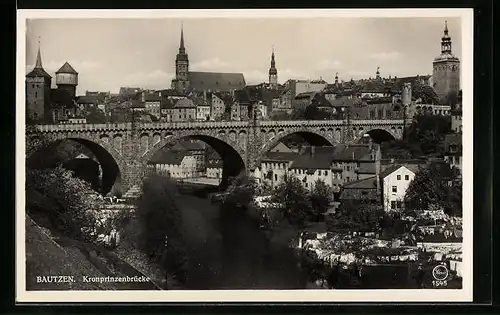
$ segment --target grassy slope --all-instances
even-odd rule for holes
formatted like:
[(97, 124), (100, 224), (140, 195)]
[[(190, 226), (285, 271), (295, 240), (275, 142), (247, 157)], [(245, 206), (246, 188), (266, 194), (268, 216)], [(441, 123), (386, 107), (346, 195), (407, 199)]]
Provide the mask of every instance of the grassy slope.
[[(157, 286), (153, 282), (121, 283), (89, 283), (81, 281), (84, 276), (93, 277), (118, 276), (143, 276), (141, 273), (112, 253), (101, 247), (60, 236), (56, 237), (51, 233), (51, 229), (42, 228), (27, 215), (26, 220), (26, 290), (157, 290)], [(58, 275), (73, 276), (76, 282), (70, 283), (37, 283), (37, 276), (60, 276)], [(50, 204), (45, 197), (28, 190), (28, 197), (29, 203), (33, 202), (40, 206)], [(43, 221), (43, 217), (37, 216), (36, 220)]]

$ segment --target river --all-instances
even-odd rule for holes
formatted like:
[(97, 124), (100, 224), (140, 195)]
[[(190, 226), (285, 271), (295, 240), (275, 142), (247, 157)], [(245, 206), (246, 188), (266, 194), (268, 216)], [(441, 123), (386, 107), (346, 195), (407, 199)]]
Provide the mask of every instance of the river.
[(221, 211), (218, 204), (213, 204), (207, 199), (186, 195), (178, 195), (178, 204), (181, 209), (189, 258), (187, 289), (199, 290), (204, 289), (296, 289), (305, 288), (306, 282), (298, 264), (298, 260), (285, 241), (275, 240), (267, 241), (262, 229), (246, 215), (236, 216), (227, 221), (221, 220)]

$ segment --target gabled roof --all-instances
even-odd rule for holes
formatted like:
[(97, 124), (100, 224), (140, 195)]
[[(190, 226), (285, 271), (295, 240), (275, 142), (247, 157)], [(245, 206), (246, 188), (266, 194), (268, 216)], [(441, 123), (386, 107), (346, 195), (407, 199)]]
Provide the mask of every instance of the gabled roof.
[(283, 143), (279, 142), (276, 146), (271, 149), (270, 152), (295, 152)]
[(370, 145), (364, 144), (352, 144), (348, 145), (340, 144), (336, 146), (336, 148), (332, 160), (339, 161), (371, 161), (372, 159), (371, 154), (372, 148), (370, 148)]
[(166, 150), (162, 150), (153, 156), (148, 163), (149, 164), (161, 164), (176, 165), (180, 165), (182, 161), (186, 155), (186, 153), (181, 151), (176, 151), (168, 150), (164, 149)]
[(294, 152), (268, 152), (262, 156), (262, 161), (288, 162), (293, 161), (297, 158), (298, 154)]
[(227, 105), (231, 105), (234, 101), (234, 100), (231, 94), (223, 92), (217, 92), (212, 94), (216, 96), (220, 99)]
[(352, 181), (345, 183), (343, 186), (344, 189), (377, 189), (377, 178), (378, 177), (375, 176), (367, 178), (353, 181)]
[(162, 97), (157, 93), (145, 93), (144, 98), (146, 102), (150, 101), (151, 102), (161, 101)]
[(381, 172), (380, 173), (379, 175), (381, 179), (386, 177), (388, 176), (397, 170), (398, 170), (403, 167), (410, 171), (410, 172), (414, 173), (414, 172), (410, 170), (403, 165), (394, 165), (387, 168)]
[(241, 89), (245, 87), (246, 83), (244, 77), (242, 73), (228, 73), (206, 72), (189, 72), (188, 77), (190, 89), (201, 91), (205, 90), (218, 91), (227, 91)]
[(51, 79), (50, 78), (52, 77), (42, 68), (35, 68), (27, 74), (26, 77), (43, 77)]
[(129, 101), (129, 107), (132, 108), (143, 108), (145, 107), (145, 103), (140, 100), (134, 100), (136, 99)]
[(193, 101), (187, 98), (182, 98), (184, 99), (179, 99), (175, 104), (174, 108), (196, 108), (196, 106), (193, 102)]
[(99, 103), (99, 98), (94, 96), (79, 96), (77, 99), (77, 103), (80, 104), (95, 104)]
[(65, 62), (61, 68), (55, 72), (56, 74), (60, 73), (77, 74), (78, 74), (72, 66), (67, 62)]
[(366, 163), (360, 163), (360, 165), (357, 171), (358, 174), (376, 174), (376, 166), (374, 162), (370, 162)]
[(317, 92), (302, 92), (295, 96), (295, 99), (305, 99), (313, 97), (316, 93)]
[(293, 162), (290, 168), (293, 169), (330, 169), (333, 155), (334, 150), (335, 152), (335, 147), (331, 146), (326, 146), (322, 147), (314, 147), (314, 154), (311, 153), (313, 147), (305, 147), (299, 154)]

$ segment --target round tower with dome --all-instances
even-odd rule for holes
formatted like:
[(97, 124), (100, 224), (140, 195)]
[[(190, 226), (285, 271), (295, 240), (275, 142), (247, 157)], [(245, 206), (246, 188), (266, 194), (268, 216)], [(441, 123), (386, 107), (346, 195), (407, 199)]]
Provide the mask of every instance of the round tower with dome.
[(78, 74), (72, 66), (66, 61), (63, 66), (56, 72), (56, 85), (59, 90), (66, 90), (70, 94), (72, 98), (76, 97), (76, 88), (78, 84)]

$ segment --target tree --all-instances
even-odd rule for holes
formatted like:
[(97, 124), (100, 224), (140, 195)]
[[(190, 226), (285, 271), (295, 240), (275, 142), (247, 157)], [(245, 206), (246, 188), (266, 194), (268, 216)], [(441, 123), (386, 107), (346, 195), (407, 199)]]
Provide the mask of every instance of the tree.
[(438, 206), (437, 207), (443, 209), (448, 215), (458, 216), (462, 216), (462, 184), (458, 177), (459, 171), (455, 168), (450, 168), (447, 164), (441, 163), (433, 163), (426, 168), (422, 168), (416, 173), (415, 177), (408, 187), (405, 197), (405, 202), (407, 210), (423, 210)]
[(324, 120), (330, 118), (331, 115), (327, 112), (320, 110), (317, 105), (315, 103), (308, 105), (305, 109), (304, 114), (304, 118), (307, 120)]
[(341, 203), (341, 204), (338, 210), (335, 214), (332, 228), (336, 230), (361, 231), (370, 232), (379, 230), (385, 217), (385, 213), (381, 206), (373, 203), (356, 202), (348, 200)]
[(284, 181), (276, 189), (273, 196), (275, 201), (283, 203), (284, 217), (291, 223), (296, 225), (300, 228), (304, 227), (307, 219), (312, 215), (312, 208), (311, 203), (308, 197), (308, 193), (298, 178), (294, 176), (287, 176)]
[(412, 86), (412, 94), (413, 98), (418, 99), (420, 98), (424, 104), (436, 104), (440, 101), (439, 100), (438, 96), (433, 87), (426, 85), (424, 85), (419, 82), (418, 82)]
[(257, 185), (254, 178), (250, 177), (243, 173), (233, 178), (232, 178), (227, 189), (223, 195), (222, 203), (238, 209), (242, 209), (247, 210), (253, 203), (257, 188)]
[(314, 215), (316, 220), (319, 221), (323, 216), (329, 208), (330, 202), (332, 200), (333, 192), (330, 186), (327, 186), (324, 181), (318, 179), (314, 184), (313, 188), (309, 197)]

